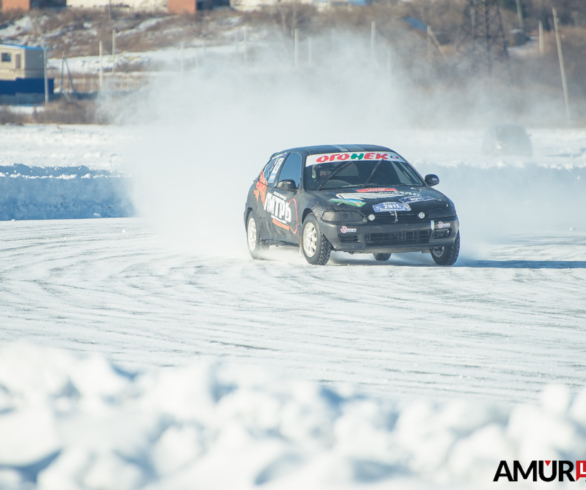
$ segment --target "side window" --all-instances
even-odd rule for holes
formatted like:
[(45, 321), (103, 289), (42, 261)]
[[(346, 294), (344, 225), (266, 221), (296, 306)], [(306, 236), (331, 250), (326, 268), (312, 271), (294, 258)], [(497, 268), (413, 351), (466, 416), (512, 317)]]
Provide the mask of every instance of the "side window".
[(270, 160), (263, 172), (264, 179), (266, 184), (271, 187), (274, 187), (276, 183), (276, 178), (285, 158), (286, 155), (278, 155)]
[(1, 56), (1, 61), (4, 62), (11, 62), (11, 54), (9, 53), (2, 53)]
[(285, 162), (280, 174), (279, 178), (279, 182), (286, 180), (293, 180), (298, 188), (300, 183), (302, 163), (302, 156), (296, 153), (291, 153)]

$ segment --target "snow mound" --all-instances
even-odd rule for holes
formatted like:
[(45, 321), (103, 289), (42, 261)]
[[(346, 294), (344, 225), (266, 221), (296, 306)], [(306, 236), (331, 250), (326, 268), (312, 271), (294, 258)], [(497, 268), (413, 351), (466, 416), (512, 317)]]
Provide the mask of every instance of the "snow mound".
[(378, 399), (351, 394), (341, 394), (316, 383), (283, 380), (256, 370), (207, 361), (180, 368), (167, 368), (147, 373), (129, 374), (121, 371), (98, 355), (78, 359), (65, 351), (22, 344), (6, 344), (0, 351), (0, 488), (55, 490), (94, 489), (124, 490), (129, 489), (283, 489), (384, 488), (482, 488), (491, 486), (499, 460), (528, 459), (580, 459), (586, 445), (586, 390), (573, 399), (567, 387), (551, 386), (543, 392), (541, 404), (504, 408), (459, 401), (438, 405), (424, 401), (398, 409)]
[(85, 166), (69, 167), (36, 167), (19, 164), (0, 166), (0, 220), (59, 219), (106, 217), (127, 217), (134, 213), (128, 194), (129, 178), (104, 170), (93, 170)]

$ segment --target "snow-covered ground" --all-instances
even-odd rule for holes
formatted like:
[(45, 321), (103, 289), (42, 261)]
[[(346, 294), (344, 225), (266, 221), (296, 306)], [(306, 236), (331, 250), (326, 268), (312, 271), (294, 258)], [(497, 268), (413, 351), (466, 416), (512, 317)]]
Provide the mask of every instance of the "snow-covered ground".
[(73, 167), (84, 165), (96, 170), (120, 170), (123, 165), (122, 150), (126, 142), (136, 137), (136, 130), (126, 127), (115, 126), (47, 125), (27, 125), (23, 126), (3, 125), (0, 132), (0, 144), (3, 150), (0, 156), (0, 165), (22, 164), (27, 166), (48, 167)]
[(533, 400), (547, 383), (563, 383), (576, 390), (584, 385), (585, 349), (577, 339), (586, 319), (586, 257), (585, 232), (566, 232), (550, 236), (527, 236), (487, 250), (480, 258), (462, 257), (454, 268), (437, 268), (426, 254), (409, 254), (381, 265), (368, 256), (335, 255), (330, 268), (309, 267), (295, 250), (274, 251), (273, 261), (253, 262), (244, 253), (224, 258), (169, 250), (140, 220), (118, 220), (1, 222), (1, 293), (2, 341), (25, 340), (89, 353), (98, 351), (130, 371), (155, 366), (185, 365), (198, 356), (222, 357), (285, 372), (292, 377), (319, 381), (336, 388), (348, 382), (371, 394), (398, 401), (418, 398), (447, 399), (455, 396), (512, 403)]
[[(463, 250), (455, 268), (440, 268), (425, 254), (398, 255), (383, 265), (366, 256), (335, 255), (327, 267), (311, 267), (292, 249), (272, 250), (268, 261), (251, 261), (245, 248), (241, 210), (248, 185), (273, 149), (258, 141), (248, 154), (209, 152), (208, 159), (180, 156), (192, 141), (137, 126), (79, 127), (1, 127), (2, 166), (18, 163), (32, 167), (86, 166), (131, 176), (140, 217), (121, 219), (0, 221), (0, 487), (26, 489), (35, 481), (40, 489), (223, 488), (429, 488), (479, 488), (490, 485), (500, 459), (582, 459), (586, 439), (584, 376), (586, 350), (580, 341), (586, 321), (586, 192), (586, 130), (531, 130), (535, 157), (485, 157), (479, 153), (482, 130), (441, 131), (407, 130), (373, 133), (372, 141), (397, 149), (423, 173), (438, 173), (441, 189), (455, 201), (462, 224)], [(156, 207), (163, 213), (163, 224), (150, 213)], [(199, 245), (212, 237), (213, 248)]]
[(96, 355), (80, 359), (60, 350), (13, 344), (0, 349), (0, 487), (4, 489), (76, 490), (89, 489), (127, 490), (140, 488), (153, 490), (230, 489), (342, 489), (373, 488), (426, 489), (431, 488), (462, 489), (492, 488), (498, 461), (545, 459), (581, 460), (586, 442), (586, 390), (574, 398), (566, 387), (551, 385), (541, 394), (539, 402), (505, 409), (496, 405), (457, 400), (442, 405), (421, 401), (399, 409), (375, 398), (360, 396), (350, 391), (338, 392), (317, 383), (287, 379), (246, 367), (215, 362), (201, 362), (183, 367), (129, 375)]

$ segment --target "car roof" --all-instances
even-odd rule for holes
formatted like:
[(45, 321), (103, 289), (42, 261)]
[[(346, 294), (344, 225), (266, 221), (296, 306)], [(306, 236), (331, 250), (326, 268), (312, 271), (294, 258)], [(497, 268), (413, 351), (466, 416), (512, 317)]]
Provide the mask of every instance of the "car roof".
[(348, 145), (321, 145), (301, 147), (293, 148), (276, 152), (271, 156), (286, 152), (297, 152), (304, 156), (327, 153), (350, 152), (381, 151), (393, 151), (386, 147), (376, 145), (360, 144), (352, 144)]

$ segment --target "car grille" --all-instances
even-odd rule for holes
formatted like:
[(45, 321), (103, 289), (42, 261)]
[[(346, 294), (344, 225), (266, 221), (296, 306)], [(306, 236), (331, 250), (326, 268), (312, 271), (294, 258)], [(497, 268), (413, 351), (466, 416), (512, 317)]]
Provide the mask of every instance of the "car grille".
[(379, 225), (399, 223), (412, 223), (420, 221), (414, 213), (403, 212), (399, 212), (396, 221), (394, 213), (381, 213), (375, 215), (375, 219), (371, 224)]
[(366, 246), (384, 246), (410, 244), (424, 244), (429, 242), (431, 233), (430, 230), (421, 230), (417, 231), (406, 231), (387, 233), (373, 233), (365, 235)]
[[(375, 213), (375, 219), (371, 224), (382, 224), (380, 225), (398, 223), (420, 223), (424, 221), (417, 217), (418, 213), (412, 212), (397, 212), (397, 220), (395, 221), (395, 213)], [(426, 212), (426, 216), (423, 220), (427, 221), (430, 219), (441, 218), (447, 220), (457, 218), (453, 215), (453, 211), (451, 211), (447, 208), (436, 208)]]

